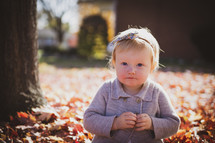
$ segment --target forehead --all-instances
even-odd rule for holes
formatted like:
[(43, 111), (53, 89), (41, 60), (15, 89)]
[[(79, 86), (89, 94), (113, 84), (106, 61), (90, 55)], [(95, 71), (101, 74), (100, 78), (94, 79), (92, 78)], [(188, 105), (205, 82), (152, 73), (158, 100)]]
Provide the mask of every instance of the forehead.
[(138, 62), (142, 61), (146, 61), (146, 62), (151, 59), (152, 55), (150, 50), (148, 48), (134, 49), (131, 48), (127, 49), (116, 49), (116, 53), (115, 54), (116, 58), (116, 62), (117, 60), (119, 61), (123, 60), (130, 61), (138, 61)]
[(136, 41), (138, 40), (133, 41), (135, 40), (124, 40), (120, 42), (119, 42), (115, 48), (115, 51), (121, 52), (128, 51), (132, 51), (136, 52), (145, 50), (150, 51), (152, 54), (152, 50), (151, 47), (147, 42), (140, 40)]

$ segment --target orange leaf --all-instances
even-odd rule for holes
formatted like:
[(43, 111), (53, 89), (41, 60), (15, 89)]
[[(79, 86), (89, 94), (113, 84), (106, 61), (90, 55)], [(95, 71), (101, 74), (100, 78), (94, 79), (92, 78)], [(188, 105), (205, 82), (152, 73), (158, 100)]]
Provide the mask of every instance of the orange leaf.
[(23, 117), (24, 118), (28, 118), (28, 114), (25, 112), (17, 112), (17, 114), (19, 118)]

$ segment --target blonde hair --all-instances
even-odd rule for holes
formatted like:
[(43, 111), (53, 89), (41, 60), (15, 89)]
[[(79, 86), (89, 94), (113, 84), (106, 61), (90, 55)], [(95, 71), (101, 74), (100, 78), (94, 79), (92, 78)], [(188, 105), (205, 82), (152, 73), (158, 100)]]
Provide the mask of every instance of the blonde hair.
[(158, 69), (159, 65), (159, 58), (160, 48), (158, 43), (154, 36), (153, 36), (148, 28), (130, 28), (120, 33), (116, 36), (115, 36), (113, 40), (109, 45), (112, 50), (112, 55), (109, 63), (112, 68), (114, 64), (116, 59), (116, 49), (124, 50), (128, 49), (132, 49), (134, 48), (136, 49), (149, 48), (152, 53), (152, 70)]

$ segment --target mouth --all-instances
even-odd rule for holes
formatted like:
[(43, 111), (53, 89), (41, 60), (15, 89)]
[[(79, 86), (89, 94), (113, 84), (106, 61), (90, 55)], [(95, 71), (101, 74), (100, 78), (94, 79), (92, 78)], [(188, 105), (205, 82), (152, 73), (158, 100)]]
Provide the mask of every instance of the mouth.
[(133, 77), (127, 77), (127, 79), (136, 79)]

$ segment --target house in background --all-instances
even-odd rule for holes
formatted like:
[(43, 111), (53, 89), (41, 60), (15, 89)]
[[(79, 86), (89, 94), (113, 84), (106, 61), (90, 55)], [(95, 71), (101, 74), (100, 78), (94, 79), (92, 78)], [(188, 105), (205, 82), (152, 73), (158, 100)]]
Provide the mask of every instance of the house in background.
[[(56, 33), (53, 29), (47, 28), (43, 28), (45, 29), (38, 29), (38, 45), (40, 49), (49, 48), (55, 48), (59, 46), (59, 42), (58, 42)], [(66, 32), (64, 34), (62, 43), (61, 48), (66, 49), (72, 48), (76, 48), (77, 44), (78, 37), (76, 33), (72, 33)]]
[[(161, 52), (161, 58), (181, 58), (189, 60), (202, 59), (204, 58), (213, 62), (215, 61), (215, 57), (212, 52), (215, 47), (213, 43), (215, 30), (215, 11), (212, 0), (206, 1), (195, 0), (183, 1), (177, 1), (167, 0), (163, 1), (159, 0), (133, 0), (135, 1), (127, 0), (79, 0), (80, 12), (85, 14), (83, 16), (94, 14), (94, 12), (104, 14), (105, 9), (112, 11), (111, 15), (112, 19), (105, 18), (109, 24), (109, 28), (111, 27), (114, 34), (112, 35), (108, 31), (109, 36), (109, 40), (117, 33), (124, 30), (128, 28), (128, 25), (135, 26), (148, 27), (159, 42), (161, 49), (166, 52), (164, 53)], [(91, 7), (86, 8), (87, 5), (91, 5)], [(93, 8), (94, 5), (98, 8)]]
[(53, 47), (57, 47), (58, 43), (56, 33), (55, 34), (54, 30), (50, 29), (39, 29), (38, 32), (38, 44), (39, 48), (44, 49), (42, 48)]

